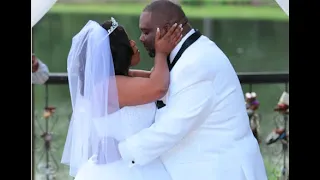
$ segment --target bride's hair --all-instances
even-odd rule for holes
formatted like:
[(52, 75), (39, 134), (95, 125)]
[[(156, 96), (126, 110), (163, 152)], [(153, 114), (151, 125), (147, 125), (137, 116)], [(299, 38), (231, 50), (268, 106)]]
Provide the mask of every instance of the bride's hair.
[[(131, 60), (132, 56), (134, 53), (131, 46), (130, 45), (129, 38), (126, 32), (123, 27), (120, 24), (109, 36), (110, 42), (110, 46), (113, 59), (113, 62), (116, 76), (117, 75), (123, 75), (128, 76), (129, 66), (130, 68)], [(112, 24), (111, 20), (109, 20), (107, 21), (100, 25), (107, 31), (110, 28)]]
[[(112, 53), (114, 67), (115, 75), (121, 75), (128, 76), (128, 73), (131, 62), (131, 60), (133, 53), (132, 47), (130, 45), (129, 39), (127, 34), (122, 26), (119, 25), (109, 36), (110, 42), (111, 53)], [(84, 83), (85, 79), (84, 75), (86, 63), (86, 52), (87, 42), (84, 42), (83, 49), (80, 53), (79, 58), (79, 70), (80, 86), (81, 86), (80, 90), (80, 94), (84, 96)], [(111, 20), (109, 20), (100, 25), (106, 30), (107, 32), (110, 28), (112, 24)], [(86, 37), (89, 34), (85, 34)], [(87, 38), (82, 38), (85, 39)]]

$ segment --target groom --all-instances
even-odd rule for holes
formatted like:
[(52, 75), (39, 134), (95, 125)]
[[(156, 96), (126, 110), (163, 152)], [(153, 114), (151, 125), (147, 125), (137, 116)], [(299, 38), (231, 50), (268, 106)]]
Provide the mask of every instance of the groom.
[(131, 167), (145, 165), (160, 157), (163, 163), (173, 180), (267, 180), (264, 164), (258, 144), (251, 131), (245, 105), (242, 89), (236, 73), (228, 59), (216, 44), (191, 26), (181, 7), (169, 1), (162, 0), (153, 2), (145, 7), (140, 17), (141, 40), (150, 56), (154, 58), (154, 43), (156, 28), (161, 28), (160, 32), (165, 33), (173, 23), (183, 24), (183, 38), (171, 53), (168, 59), (171, 79), (169, 90), (156, 114), (155, 123), (150, 127), (143, 130), (119, 143), (119, 151), (122, 157)]

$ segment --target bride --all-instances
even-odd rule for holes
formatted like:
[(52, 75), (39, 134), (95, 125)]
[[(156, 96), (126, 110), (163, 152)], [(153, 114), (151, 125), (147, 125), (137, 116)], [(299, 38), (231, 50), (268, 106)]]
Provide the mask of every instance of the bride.
[(160, 33), (159, 27), (154, 41), (156, 52), (154, 67), (151, 72), (135, 70), (129, 70), (129, 67), (139, 64), (140, 58), (139, 51), (134, 41), (130, 40), (124, 28), (112, 18), (101, 25), (93, 21), (89, 21), (78, 34), (73, 37), (71, 49), (68, 58), (68, 75), (73, 112), (61, 162), (70, 166), (70, 175), (79, 180), (171, 180), (170, 176), (166, 171), (160, 159), (156, 160), (145, 166), (139, 166), (131, 167), (122, 160), (118, 152), (118, 142), (152, 124), (154, 120), (156, 109), (155, 101), (165, 95), (169, 85), (169, 72), (166, 57), (181, 39), (182, 28), (176, 24), (166, 33)]

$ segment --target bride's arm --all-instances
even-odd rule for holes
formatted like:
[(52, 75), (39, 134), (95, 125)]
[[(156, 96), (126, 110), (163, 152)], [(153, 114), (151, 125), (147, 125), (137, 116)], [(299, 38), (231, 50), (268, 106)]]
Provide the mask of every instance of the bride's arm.
[(137, 77), (117, 76), (116, 78), (118, 93), (119, 105), (122, 107), (127, 106), (131, 106), (145, 104), (152, 102), (163, 97), (166, 93), (169, 86), (169, 71), (168, 67), (166, 63), (166, 58), (168, 54), (162, 53), (157, 52), (155, 58), (155, 66), (154, 71), (150, 74), (149, 78), (141, 77)]
[(162, 37), (160, 37), (160, 33), (158, 30), (156, 36), (155, 43), (155, 47), (156, 53), (154, 67), (150, 73), (149, 78), (141, 77), (136, 77), (118, 76), (116, 77), (118, 93), (119, 103), (120, 107), (127, 106), (140, 105), (156, 101), (165, 95), (169, 86), (170, 77), (169, 76), (169, 71), (166, 59), (168, 55), (176, 45), (181, 39), (181, 34), (182, 28), (176, 25), (171, 27), (169, 31)]
[(129, 76), (134, 77), (138, 77), (149, 78), (151, 74), (152, 70), (150, 71), (142, 70), (134, 69), (130, 69), (129, 72)]

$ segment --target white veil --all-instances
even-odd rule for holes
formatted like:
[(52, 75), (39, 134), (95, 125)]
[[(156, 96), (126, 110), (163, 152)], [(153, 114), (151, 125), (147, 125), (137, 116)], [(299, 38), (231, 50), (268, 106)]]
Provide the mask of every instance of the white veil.
[(113, 138), (120, 134), (121, 121), (119, 117), (120, 113), (116, 112), (119, 108), (117, 90), (112, 56), (110, 48), (109, 34), (118, 27), (118, 23), (112, 18), (112, 27), (107, 31), (96, 22), (90, 21), (86, 24), (78, 34), (73, 37), (71, 49), (69, 53), (67, 65), (69, 85), (73, 112), (70, 123), (67, 137), (62, 158), (62, 163), (70, 166), (70, 175), (75, 176), (81, 166), (93, 155), (97, 155), (97, 163), (104, 164), (112, 162), (120, 159), (117, 146), (117, 141)]

